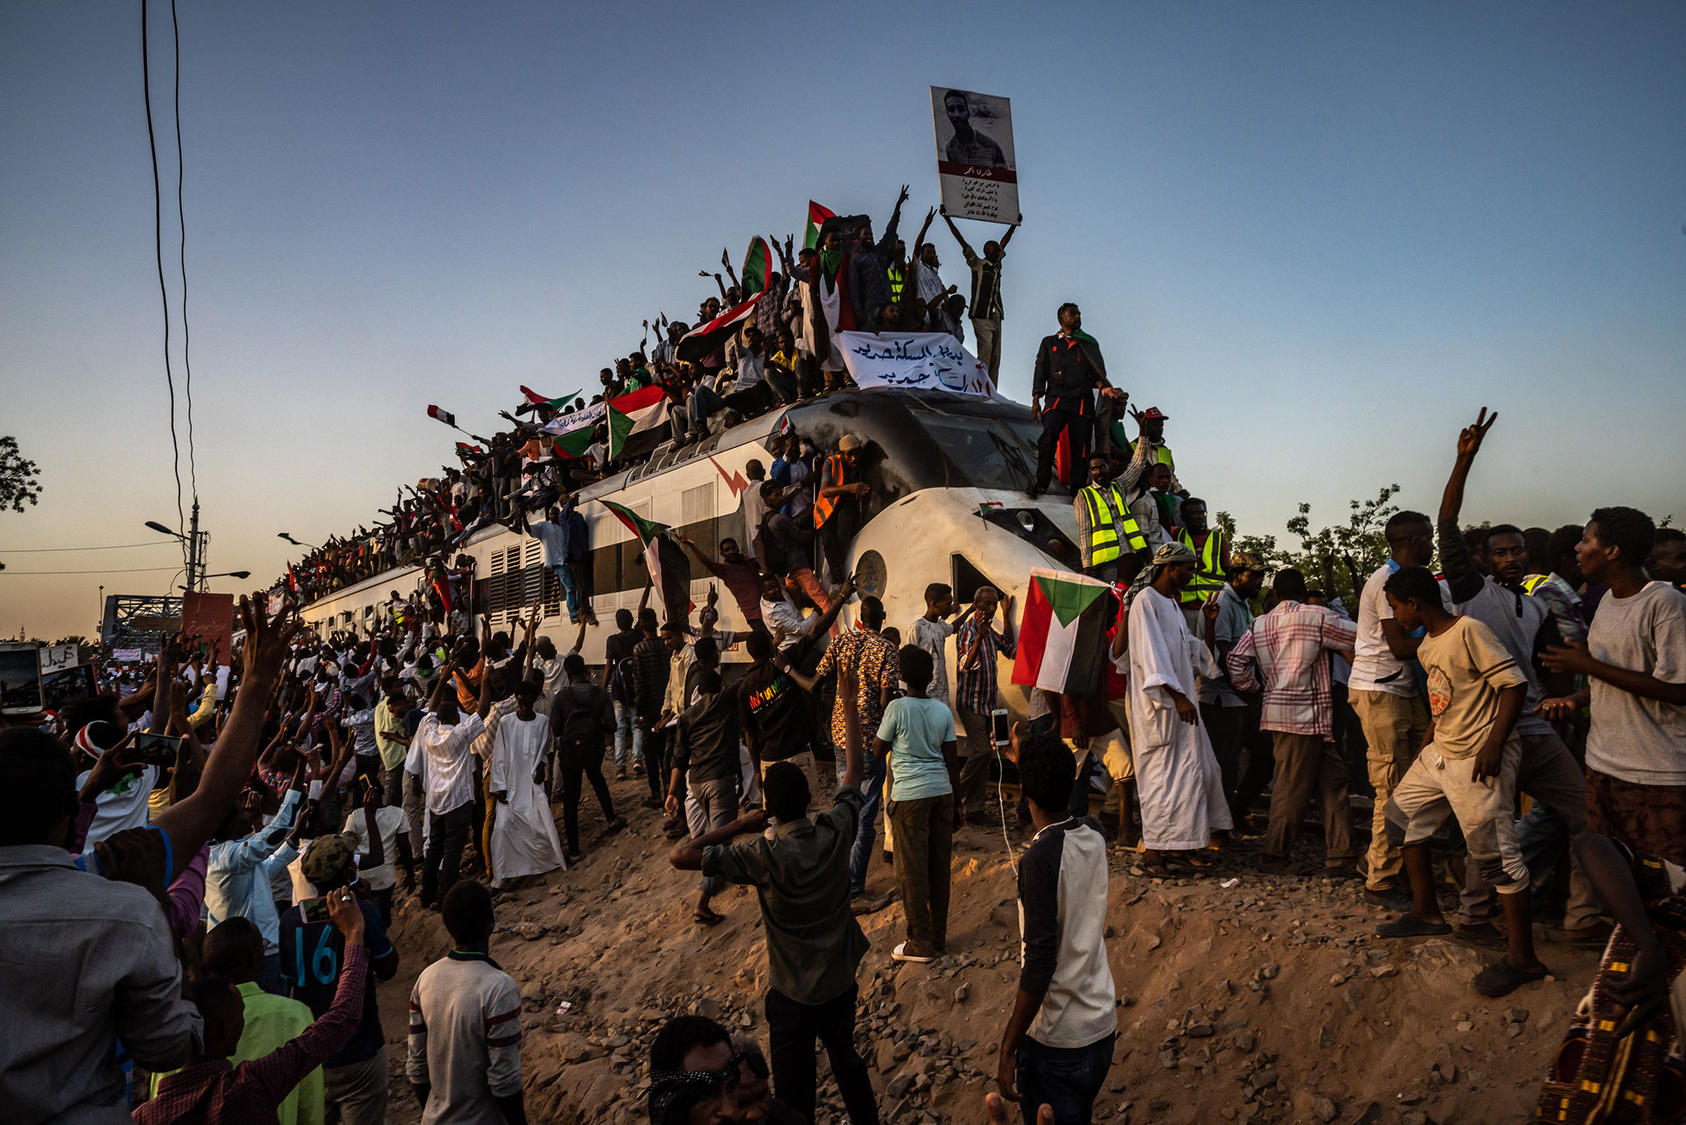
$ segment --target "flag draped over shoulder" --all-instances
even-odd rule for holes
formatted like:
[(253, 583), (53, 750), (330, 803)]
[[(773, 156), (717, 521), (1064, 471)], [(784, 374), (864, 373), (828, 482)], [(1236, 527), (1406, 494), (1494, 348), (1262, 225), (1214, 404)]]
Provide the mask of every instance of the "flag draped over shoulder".
[(772, 253), (767, 242), (764, 238), (758, 236), (751, 239), (744, 258), (741, 273), (742, 293), (746, 299), (753, 296), (758, 296), (766, 289), (768, 277), (772, 270)]
[(690, 595), (691, 570), (688, 556), (671, 537), (667, 526), (645, 518), (624, 505), (609, 500), (600, 500), (633, 534), (644, 548), (643, 555), (657, 598), (663, 606), (664, 621), (683, 622), (688, 619), (692, 606)]
[(439, 598), (445, 612), (448, 616), (453, 611), (453, 601), (450, 581), (448, 575), (443, 566), (436, 563), (431, 569), (431, 586)]
[(1073, 572), (1038, 568), (1031, 571), (1012, 678), (1014, 684), (1035, 686), (1049, 691), (1082, 695), (1093, 694), (1100, 687), (1106, 656), (1105, 632), (1113, 603), (1111, 584)]
[(808, 215), (804, 239), (804, 248), (813, 249), (817, 247), (821, 230), (826, 220), (835, 217), (834, 213), (828, 209), (810, 200), (808, 207)]

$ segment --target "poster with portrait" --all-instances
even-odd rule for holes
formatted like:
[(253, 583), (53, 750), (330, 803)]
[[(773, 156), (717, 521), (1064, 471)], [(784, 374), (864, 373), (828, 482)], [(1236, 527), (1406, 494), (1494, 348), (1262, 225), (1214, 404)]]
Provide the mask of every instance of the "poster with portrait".
[(1009, 98), (934, 85), (931, 90), (942, 206), (945, 215), (1011, 224), (1018, 223), (1020, 216)]

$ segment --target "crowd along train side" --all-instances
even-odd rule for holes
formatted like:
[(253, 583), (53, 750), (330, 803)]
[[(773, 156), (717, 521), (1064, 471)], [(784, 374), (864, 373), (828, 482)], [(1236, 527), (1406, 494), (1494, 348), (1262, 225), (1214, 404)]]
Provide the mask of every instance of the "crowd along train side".
[[(600, 667), (617, 608), (637, 609), (647, 580), (639, 542), (600, 500), (611, 500), (687, 536), (714, 558), (722, 538), (749, 542), (741, 498), (749, 483), (744, 469), (751, 459), (769, 467), (768, 439), (786, 426), (824, 451), (849, 432), (864, 441), (863, 471), (873, 491), (863, 524), (847, 554), (861, 592), (883, 599), (888, 621), (908, 639), (912, 621), (924, 612), (924, 589), (931, 582), (949, 582), (962, 603), (982, 584), (992, 585), (1014, 597), (1017, 616), (1031, 568), (1071, 566), (1078, 559), (1072, 504), (1062, 497), (1026, 498), (1034, 474), (1036, 427), (1025, 406), (1005, 400), (938, 392), (873, 389), (837, 393), (760, 417), (686, 447), (659, 447), (646, 462), (580, 489), (580, 511), (590, 525), (593, 563), (592, 604), (602, 627), (587, 630), (582, 653), (588, 664)], [(566, 619), (559, 585), (542, 564), (542, 545), (530, 537), (496, 526), (479, 531), (461, 551), (476, 558), (475, 611), (487, 613), (493, 628), (514, 631), (536, 603), (542, 605), (539, 630), (565, 652), (577, 631)], [(407, 596), (424, 576), (421, 567), (395, 569), (312, 602), (303, 617), (324, 637), (336, 629), (364, 629), (394, 590)], [(720, 629), (742, 629), (746, 625), (728, 591), (719, 583)], [(701, 606), (712, 577), (703, 567), (692, 567), (692, 601)], [(1023, 711), (1023, 692), (1009, 687), (1010, 661), (1003, 658), (1000, 679), (1011, 708)], [(726, 662), (747, 661), (742, 644), (725, 653)], [(843, 610), (843, 621), (853, 622), (855, 606)]]

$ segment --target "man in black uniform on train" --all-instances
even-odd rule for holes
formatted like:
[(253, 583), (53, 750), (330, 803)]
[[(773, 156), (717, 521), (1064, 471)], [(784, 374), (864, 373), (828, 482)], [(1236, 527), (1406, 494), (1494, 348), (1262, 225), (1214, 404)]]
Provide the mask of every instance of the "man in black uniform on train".
[[(1035, 363), (1031, 404), (1032, 420), (1041, 422), (1043, 431), (1038, 443), (1036, 479), (1028, 494), (1033, 499), (1050, 486), (1058, 443), (1063, 436), (1068, 443), (1067, 458), (1073, 495), (1087, 483), (1089, 445), (1095, 417), (1094, 389), (1111, 390), (1097, 341), (1081, 331), (1081, 312), (1076, 304), (1067, 302), (1057, 310), (1060, 331), (1041, 340)], [(1042, 406), (1042, 398), (1047, 397), (1047, 407)]]

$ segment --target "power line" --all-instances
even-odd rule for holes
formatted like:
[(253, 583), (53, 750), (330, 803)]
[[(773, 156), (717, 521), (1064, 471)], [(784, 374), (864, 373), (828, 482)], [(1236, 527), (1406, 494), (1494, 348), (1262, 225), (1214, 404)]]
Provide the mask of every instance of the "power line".
[(143, 543), (93, 546), (21, 549), (0, 549), (0, 553), (5, 555), (21, 553), (46, 553), (103, 550), (170, 546), (169, 542), (161, 539)]
[(180, 118), (180, 50), (176, 0), (171, 0), (171, 7), (174, 65), (174, 99), (175, 135), (178, 164), (177, 198), (180, 239), (181, 313), (183, 321), (183, 354), (185, 378), (185, 394), (191, 493), (194, 506), (198, 505), (190, 349), (190, 338), (187, 301), (188, 289), (185, 253), (186, 234), (183, 192), (184, 165)]
[(174, 566), (165, 566), (161, 567), (77, 570), (27, 571), (0, 570), (0, 577), (19, 576), (86, 575), (91, 574), (113, 574), (159, 572), (182, 569)]
[[(143, 74), (143, 92), (154, 193), (155, 245), (155, 260), (164, 316), (164, 360), (169, 400), (170, 424), (179, 527), (187, 524), (183, 502), (183, 490), (179, 466), (180, 454), (176, 425), (175, 397), (170, 352), (170, 321), (167, 290), (162, 257), (162, 200), (150, 89), (148, 22), (148, 0), (141, 0), (141, 35)], [(182, 548), (186, 559), (186, 543)]]

